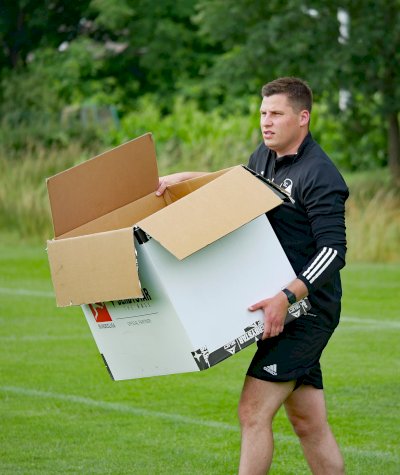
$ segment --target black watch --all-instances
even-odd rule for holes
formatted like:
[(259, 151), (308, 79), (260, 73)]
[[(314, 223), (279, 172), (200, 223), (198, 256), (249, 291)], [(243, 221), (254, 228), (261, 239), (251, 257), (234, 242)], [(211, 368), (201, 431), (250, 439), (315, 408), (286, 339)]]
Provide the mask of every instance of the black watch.
[(290, 305), (293, 305), (295, 302), (296, 304), (297, 299), (294, 293), (289, 290), (290, 289), (285, 288), (281, 291), (284, 292), (287, 298)]

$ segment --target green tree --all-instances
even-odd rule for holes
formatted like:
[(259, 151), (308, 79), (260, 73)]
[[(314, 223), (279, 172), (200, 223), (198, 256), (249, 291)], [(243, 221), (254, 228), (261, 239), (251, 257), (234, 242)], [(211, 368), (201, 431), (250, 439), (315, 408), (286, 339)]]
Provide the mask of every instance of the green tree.
[(41, 142), (48, 135), (46, 143), (51, 143), (57, 134), (50, 133), (51, 127), (57, 129), (61, 112), (68, 105), (78, 106), (83, 104), (116, 105), (122, 114), (132, 110), (138, 97), (151, 93), (162, 111), (173, 109), (174, 95), (185, 88), (187, 97), (192, 94), (191, 82), (198, 81), (199, 73), (210, 63), (207, 42), (197, 34), (198, 26), (191, 20), (195, 12), (195, 2), (191, 0), (163, 0), (156, 2), (149, 0), (87, 0), (76, 2), (67, 2), (54, 0), (6, 0), (0, 4), (0, 39), (2, 43), (0, 50), (0, 117), (3, 129), (3, 137), (9, 137), (10, 144), (21, 146), (20, 137), (30, 133)]
[(135, 90), (127, 94), (127, 104), (132, 105), (131, 98), (151, 92), (160, 102), (161, 107), (172, 107), (174, 94), (183, 92), (189, 95), (196, 89), (196, 83), (205, 76), (214, 54), (221, 50), (211, 46), (207, 37), (198, 35), (198, 25), (194, 23), (193, 18), (196, 13), (196, 2), (192, 0), (163, 0), (155, 2), (151, 0), (92, 0), (90, 6), (91, 16), (98, 38), (100, 34), (104, 42), (112, 41), (114, 45), (120, 45), (122, 50), (119, 54), (110, 54), (106, 67), (107, 72), (114, 76), (121, 87), (125, 88), (131, 84), (135, 84)]
[(69, 1), (59, 0), (0, 0), (0, 68), (16, 68), (21, 65), (26, 65), (30, 54), (40, 47), (52, 46), (57, 47), (64, 41), (70, 41), (80, 34), (82, 30), (81, 20), (84, 16), (90, 0)]
[[(343, 130), (352, 155), (357, 153), (357, 142), (377, 124), (373, 117), (380, 117), (379, 125), (382, 134), (386, 133), (388, 163), (393, 177), (400, 183), (400, 145), (399, 122), (400, 85), (400, 0), (389, 0), (379, 2), (368, 0), (336, 0), (309, 0), (305, 2), (298, 0), (260, 2), (256, 0), (200, 0), (197, 18), (202, 34), (223, 46), (225, 52), (216, 59), (210, 79), (224, 85), (226, 94), (242, 94), (247, 91), (256, 92), (264, 82), (281, 75), (297, 75), (303, 77), (310, 83), (317, 95), (330, 101), (340, 120), (347, 122)], [(351, 98), (343, 112), (338, 106), (340, 90), (347, 91)]]
[[(22, 73), (43, 49), (54, 50), (55, 63), (59, 66), (62, 62), (57, 56), (72, 48), (75, 43), (82, 44), (82, 39), (93, 53), (85, 59), (95, 64), (96, 78), (99, 82), (112, 81), (115, 88), (119, 88), (124, 97), (120, 104), (129, 111), (137, 97), (147, 93), (155, 94), (163, 107), (173, 105), (173, 94), (186, 90), (187, 95), (195, 95), (196, 87), (200, 77), (205, 75), (215, 50), (205, 37), (198, 35), (198, 25), (191, 21), (196, 12), (196, 2), (192, 0), (162, 0), (155, 2), (151, 0), (83, 0), (75, 2), (67, 2), (60, 0), (3, 0), (0, 4), (0, 70), (12, 69)], [(87, 89), (84, 84), (86, 79), (83, 73), (80, 78), (83, 91)], [(91, 76), (90, 81), (96, 79)]]

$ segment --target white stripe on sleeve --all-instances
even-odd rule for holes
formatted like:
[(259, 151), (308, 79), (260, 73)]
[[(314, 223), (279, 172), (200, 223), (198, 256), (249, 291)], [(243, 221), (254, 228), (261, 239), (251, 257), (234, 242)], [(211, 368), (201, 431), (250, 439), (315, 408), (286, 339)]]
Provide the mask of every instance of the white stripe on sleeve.
[(303, 276), (306, 277), (309, 282), (312, 283), (316, 280), (331, 263), (335, 258), (337, 254), (337, 250), (330, 248), (324, 247), (317, 257), (315, 259), (308, 269), (303, 273)]
[(327, 246), (326, 248), (325, 246), (320, 253), (315, 258), (311, 265), (304, 271), (303, 275), (304, 277), (308, 277), (308, 275), (319, 262), (322, 258), (323, 259), (325, 254), (328, 250)]

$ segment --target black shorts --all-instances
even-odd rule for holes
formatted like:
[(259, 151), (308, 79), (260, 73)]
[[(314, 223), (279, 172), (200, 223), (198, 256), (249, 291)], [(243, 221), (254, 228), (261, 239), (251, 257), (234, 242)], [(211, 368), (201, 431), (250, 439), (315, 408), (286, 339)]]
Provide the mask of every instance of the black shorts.
[(331, 337), (333, 330), (322, 327), (318, 321), (318, 317), (308, 316), (303, 316), (286, 325), (283, 332), (278, 336), (257, 342), (258, 348), (249, 367), (247, 375), (266, 381), (279, 382), (296, 381), (295, 389), (302, 384), (311, 385), (319, 389), (323, 389), (322, 374), (319, 361), (323, 350)]

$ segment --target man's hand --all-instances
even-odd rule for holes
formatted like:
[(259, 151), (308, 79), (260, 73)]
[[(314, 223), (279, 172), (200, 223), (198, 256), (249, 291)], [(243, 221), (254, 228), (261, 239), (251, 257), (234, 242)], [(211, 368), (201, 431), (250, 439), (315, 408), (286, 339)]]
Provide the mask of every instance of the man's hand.
[(185, 174), (183, 173), (175, 173), (177, 174), (173, 174), (165, 176), (159, 178), (159, 185), (156, 191), (156, 196), (161, 196), (165, 191), (167, 187), (173, 184), (178, 183), (185, 180)]
[(165, 191), (168, 186), (193, 178), (207, 174), (204, 172), (179, 172), (173, 174), (167, 175), (159, 178), (159, 185), (156, 191), (156, 196), (161, 196)]
[(262, 340), (279, 335), (283, 331), (285, 318), (286, 318), (288, 307), (288, 301), (286, 295), (282, 292), (280, 292), (273, 297), (263, 300), (249, 307), (249, 311), (263, 310), (264, 316), (264, 332), (262, 336)]

